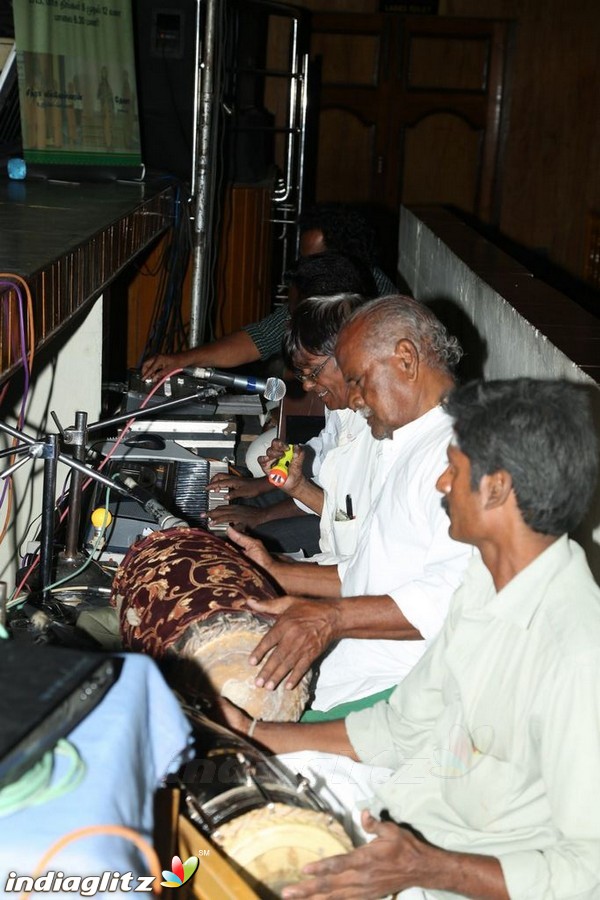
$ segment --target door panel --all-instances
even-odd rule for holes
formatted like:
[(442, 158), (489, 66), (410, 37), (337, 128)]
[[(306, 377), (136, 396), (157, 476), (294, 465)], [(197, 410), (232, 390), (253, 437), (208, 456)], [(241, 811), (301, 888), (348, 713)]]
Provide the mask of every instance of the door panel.
[(320, 143), (320, 150), (317, 168), (317, 182), (320, 194), (325, 196), (328, 202), (349, 202), (347, 185), (352, 184), (352, 201), (358, 203), (368, 203), (371, 199), (372, 188), (371, 177), (375, 130), (375, 123), (367, 122), (347, 110), (333, 108), (322, 110), (319, 121)]
[(453, 203), (491, 223), (498, 220), (497, 196), (501, 165), (510, 23), (496, 20), (431, 17), (404, 17), (392, 14), (355, 15), (342, 14), (314, 14), (312, 21), (311, 56), (320, 59), (322, 76), (319, 103), (319, 130), (316, 201), (370, 202), (397, 213), (401, 203)]
[[(477, 194), (478, 163), (480, 155), (481, 135), (460, 117), (444, 113), (423, 118), (415, 125), (404, 130), (404, 171), (411, 174), (405, 181), (401, 202), (408, 205), (439, 204), (451, 204), (466, 210), (474, 210)], [(447, 177), (448, 171), (452, 171), (452, 178)]]

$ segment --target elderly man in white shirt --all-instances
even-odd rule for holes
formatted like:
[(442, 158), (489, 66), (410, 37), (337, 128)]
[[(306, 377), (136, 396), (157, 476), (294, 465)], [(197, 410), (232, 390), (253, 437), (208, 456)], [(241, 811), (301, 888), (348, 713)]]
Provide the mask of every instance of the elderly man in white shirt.
[[(289, 595), (269, 604), (268, 610), (280, 613), (278, 621), (257, 647), (254, 656), (258, 663), (269, 649), (275, 648), (257, 677), (258, 686), (273, 687), (283, 679), (292, 687), (313, 662), (335, 641), (336, 645), (322, 663), (311, 708), (330, 717), (344, 714), (346, 702), (370, 702), (384, 691), (388, 693), (412, 667), (443, 623), (452, 593), (458, 585), (472, 551), (448, 537), (448, 519), (436, 496), (435, 483), (445, 464), (445, 449), (451, 436), (451, 421), (439, 404), (453, 384), (451, 370), (461, 354), (457, 344), (430, 310), (408, 297), (397, 296), (371, 301), (358, 309), (340, 332), (332, 365), (339, 365), (350, 391), (350, 405), (363, 414), (379, 447), (371, 488), (371, 508), (361, 528), (355, 555), (334, 565), (293, 564), (271, 558), (259, 543), (232, 530), (230, 534), (253, 560), (268, 570)], [(268, 611), (265, 604), (253, 603), (255, 611)]]

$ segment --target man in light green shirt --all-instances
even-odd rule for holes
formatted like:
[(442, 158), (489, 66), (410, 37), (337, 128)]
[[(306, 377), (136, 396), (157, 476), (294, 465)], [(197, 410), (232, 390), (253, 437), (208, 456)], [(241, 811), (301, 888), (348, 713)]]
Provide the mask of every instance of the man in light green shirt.
[[(448, 450), (449, 466), (437, 482), (450, 517), (450, 536), (480, 549), (455, 596), (442, 633), (388, 701), (349, 716), (345, 721), (311, 725), (282, 725), (260, 722), (253, 726), (254, 739), (276, 752), (310, 749), (333, 752), (393, 770), (387, 783), (373, 782), (371, 813), (363, 813), (363, 825), (375, 838), (353, 852), (306, 866), (304, 880), (283, 890), (283, 898), (377, 898), (407, 890), (406, 897), (535, 900), (600, 898), (600, 593), (580, 547), (566, 536), (580, 524), (594, 491), (598, 464), (598, 445), (584, 389), (564, 381), (517, 380), (474, 384), (456, 390), (445, 404), (454, 421), (455, 438)], [(236, 730), (247, 730), (249, 720), (231, 706), (223, 712)], [(420, 777), (406, 777), (406, 763), (420, 765)]]

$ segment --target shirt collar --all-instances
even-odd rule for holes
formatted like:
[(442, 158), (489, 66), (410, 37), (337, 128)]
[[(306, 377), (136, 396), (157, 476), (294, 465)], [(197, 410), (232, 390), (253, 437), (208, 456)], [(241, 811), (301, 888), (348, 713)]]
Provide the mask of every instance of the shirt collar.
[(441, 405), (437, 405), (419, 417), (394, 430), (392, 435), (391, 440), (398, 443), (411, 439), (413, 435), (418, 434), (422, 429), (427, 428), (438, 420), (442, 421), (446, 420), (450, 421), (450, 418)]
[(486, 612), (513, 623), (524, 629), (528, 628), (546, 593), (546, 588), (566, 567), (570, 562), (574, 551), (573, 546), (566, 534), (560, 537), (520, 572), (499, 592), (493, 592), (493, 596), (485, 605)]

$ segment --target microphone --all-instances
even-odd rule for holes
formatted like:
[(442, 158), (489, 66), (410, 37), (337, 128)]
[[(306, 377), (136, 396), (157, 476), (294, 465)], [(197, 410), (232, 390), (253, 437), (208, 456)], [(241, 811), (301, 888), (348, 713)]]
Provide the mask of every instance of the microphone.
[(253, 376), (235, 375), (227, 372), (223, 372), (210, 368), (183, 368), (183, 372), (191, 377), (243, 391), (263, 394), (267, 400), (280, 401), (286, 393), (285, 383), (280, 379), (273, 377), (262, 379)]
[(174, 515), (161, 504), (151, 493), (141, 486), (130, 476), (118, 477), (128, 488), (133, 499), (140, 503), (143, 507), (154, 519), (158, 524), (160, 532), (170, 528), (181, 527), (190, 528), (189, 523)]

